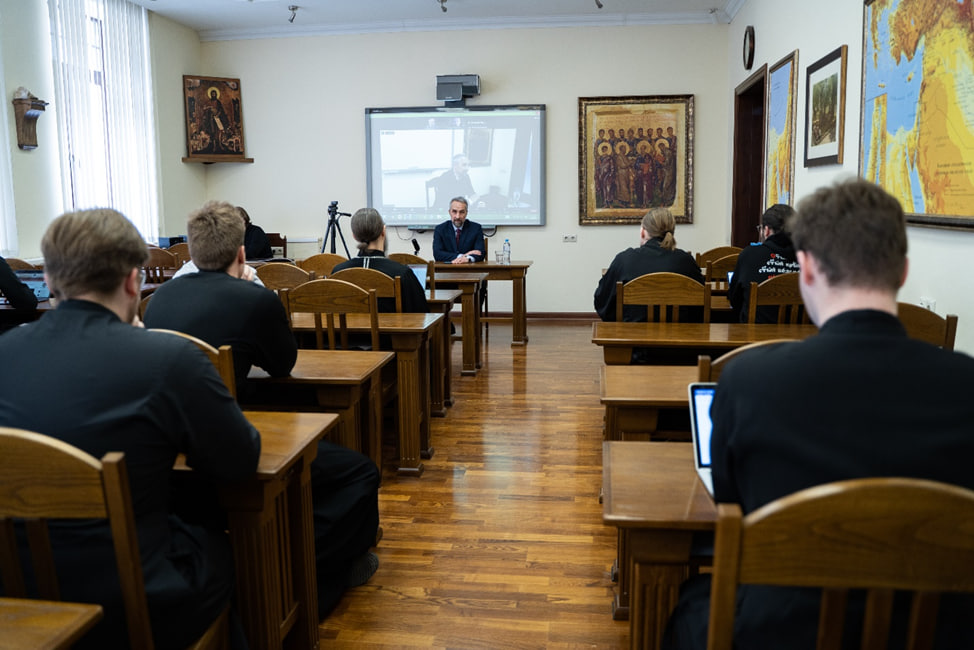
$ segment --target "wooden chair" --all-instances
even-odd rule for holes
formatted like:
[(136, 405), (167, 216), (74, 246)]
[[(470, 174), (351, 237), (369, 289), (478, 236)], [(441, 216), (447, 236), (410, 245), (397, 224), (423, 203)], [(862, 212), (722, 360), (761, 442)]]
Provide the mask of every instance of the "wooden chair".
[(184, 242), (180, 242), (170, 246), (167, 250), (174, 255), (175, 255), (180, 266), (184, 265), (191, 260), (188, 243)]
[[(60, 601), (59, 585), (47, 525), (47, 519), (107, 519), (111, 529), (131, 648), (150, 649), (154, 647), (132, 503), (124, 455), (119, 452), (108, 452), (100, 461), (80, 450), (59, 440), (24, 430), (0, 428), (0, 541), (0, 571), (6, 595), (19, 598), (34, 597), (44, 600)], [(14, 519), (23, 520), (37, 594), (29, 593), (18, 551)], [(227, 610), (211, 626), (202, 638), (210, 642), (206, 647), (222, 648), (228, 645)], [(15, 625), (14, 621), (4, 620), (4, 637), (9, 633), (7, 626)]]
[(16, 271), (21, 270), (35, 270), (39, 267), (36, 267), (32, 264), (21, 259), (17, 258), (5, 258), (5, 260), (12, 270)]
[(736, 253), (713, 260), (707, 261), (705, 267), (705, 282), (712, 282), (719, 281), (726, 282), (728, 274), (734, 271), (736, 267), (739, 255)]
[[(849, 589), (866, 590), (862, 648), (886, 648), (892, 622), (909, 622), (910, 648), (932, 648), (940, 592), (974, 592), (974, 491), (933, 481), (902, 478), (872, 478), (837, 482), (810, 488), (776, 500), (742, 518), (738, 504), (719, 504), (711, 595), (708, 650), (732, 649), (737, 585), (746, 584), (822, 588), (817, 641), (820, 649), (840, 647)], [(893, 590), (913, 592), (911, 613), (893, 614)]]
[(143, 268), (145, 275), (145, 283), (160, 284), (171, 278), (173, 273), (181, 264), (175, 255), (166, 249), (156, 248), (149, 248), (149, 257)]
[(405, 253), (392, 253), (388, 255), (389, 259), (405, 265), (422, 264), (427, 265), (427, 287), (423, 287), (435, 292), (435, 260), (428, 261), (416, 255)]
[(256, 274), (266, 288), (276, 291), (283, 289), (291, 289), (316, 278), (316, 273), (312, 271), (307, 271), (294, 264), (283, 262), (269, 262), (256, 267)]
[(711, 288), (709, 284), (701, 284), (685, 276), (669, 272), (645, 274), (626, 283), (616, 282), (616, 321), (623, 321), (624, 307), (628, 305), (643, 305), (647, 307), (649, 322), (679, 322), (679, 307), (701, 307), (703, 311), (703, 322), (710, 323)]
[(380, 350), (378, 322), (377, 296), (374, 290), (366, 290), (346, 281), (327, 279), (315, 279), (292, 289), (281, 289), (280, 297), (293, 323), (293, 315), (297, 313), (310, 313), (314, 315), (316, 345), (318, 349), (324, 349), (322, 315), (326, 316), (325, 322), (329, 349), (338, 349), (339, 341), (342, 348), (348, 349), (348, 330), (346, 314), (353, 313), (369, 314), (370, 322), (371, 349)]
[(301, 268), (307, 271), (315, 271), (317, 279), (323, 279), (331, 275), (333, 268), (338, 264), (347, 261), (347, 258), (337, 254), (329, 253), (319, 253), (298, 262), (297, 265)]
[(782, 324), (789, 323), (794, 324), (810, 322), (805, 309), (799, 286), (798, 273), (785, 273), (768, 279), (760, 283), (752, 282), (750, 286), (748, 309), (748, 323), (758, 323), (758, 308), (764, 306), (777, 306), (777, 323)]
[(930, 310), (910, 303), (898, 302), (898, 316), (910, 337), (928, 342), (948, 350), (953, 350), (958, 320), (958, 315), (949, 315), (942, 317)]
[[(271, 247), (275, 257), (287, 258), (287, 240), (286, 236), (279, 233), (266, 232), (265, 234)], [(274, 254), (274, 248), (280, 248), (280, 255)]]
[(743, 250), (739, 247), (733, 246), (719, 246), (708, 250), (701, 253), (697, 253), (695, 257), (697, 264), (702, 268), (706, 267), (707, 262), (712, 261), (734, 254), (738, 254)]
[(736, 348), (722, 355), (715, 360), (711, 360), (710, 355), (698, 355), (698, 381), (703, 382), (716, 382), (727, 363), (752, 349), (768, 345), (778, 344), (793, 341), (797, 339), (773, 339), (752, 343)]
[(236, 398), (235, 374), (231, 345), (222, 345), (217, 349), (208, 343), (194, 336), (179, 331), (159, 328), (153, 328), (148, 331), (159, 332), (184, 338), (195, 344), (200, 350), (204, 352), (216, 369), (231, 395)]
[(402, 301), (401, 278), (389, 276), (372, 268), (350, 267), (331, 274), (331, 279), (342, 280), (367, 290), (371, 289), (375, 291), (377, 299), (387, 299), (388, 304), (394, 306), (394, 312), (402, 313)]

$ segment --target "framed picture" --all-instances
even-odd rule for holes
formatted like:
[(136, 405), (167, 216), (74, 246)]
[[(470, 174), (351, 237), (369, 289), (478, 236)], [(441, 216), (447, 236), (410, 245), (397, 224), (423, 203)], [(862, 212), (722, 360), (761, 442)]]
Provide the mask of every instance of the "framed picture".
[(678, 223), (693, 223), (693, 183), (694, 95), (689, 95), (641, 96), (578, 98), (579, 137), (579, 221), (581, 225), (604, 224), (637, 224), (651, 207), (668, 207)]
[(764, 206), (767, 208), (777, 203), (792, 204), (794, 199), (795, 133), (795, 120), (798, 50), (795, 50), (769, 68), (767, 90), (765, 171), (764, 176)]
[(252, 162), (245, 158), (244, 149), (241, 92), (239, 79), (183, 75), (183, 85), (187, 143), (187, 159), (203, 162), (238, 161)]
[(974, 86), (971, 82), (974, 56), (970, 46), (974, 39), (969, 2), (938, 3), (935, 10), (925, 3), (904, 0), (878, 0), (865, 3), (863, 29), (862, 119), (860, 137), (859, 175), (881, 186), (900, 201), (909, 223), (939, 228), (974, 229)]
[(843, 163), (847, 56), (847, 46), (843, 45), (808, 67), (806, 82), (805, 167)]

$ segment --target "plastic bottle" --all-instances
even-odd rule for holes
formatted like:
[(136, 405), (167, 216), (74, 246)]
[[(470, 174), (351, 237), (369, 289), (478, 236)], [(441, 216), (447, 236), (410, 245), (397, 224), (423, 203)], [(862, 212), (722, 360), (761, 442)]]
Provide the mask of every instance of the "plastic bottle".
[(509, 239), (505, 239), (503, 246), (503, 264), (510, 264), (511, 260), (510, 248), (510, 244)]

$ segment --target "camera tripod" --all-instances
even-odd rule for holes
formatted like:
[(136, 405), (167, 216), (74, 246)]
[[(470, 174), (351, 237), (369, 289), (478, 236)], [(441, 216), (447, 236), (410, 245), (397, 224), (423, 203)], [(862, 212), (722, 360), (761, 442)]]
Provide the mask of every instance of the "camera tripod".
[(344, 216), (351, 217), (350, 213), (338, 212), (338, 201), (333, 201), (329, 204), (328, 211), (329, 217), (325, 235), (323, 239), (321, 252), (325, 253), (330, 236), (331, 240), (330, 253), (336, 254), (336, 234), (340, 238), (347, 258), (351, 259), (345, 239), (340, 226), (339, 217)]

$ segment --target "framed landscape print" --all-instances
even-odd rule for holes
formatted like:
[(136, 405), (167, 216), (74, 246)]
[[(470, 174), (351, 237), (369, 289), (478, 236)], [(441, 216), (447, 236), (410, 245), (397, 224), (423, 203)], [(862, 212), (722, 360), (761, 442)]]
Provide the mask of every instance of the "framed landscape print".
[(253, 162), (245, 157), (244, 149), (241, 92), (239, 79), (183, 75), (184, 104), (186, 123), (187, 149), (187, 159), (203, 162)]
[(637, 224), (651, 207), (668, 207), (678, 223), (693, 223), (693, 189), (694, 95), (642, 96), (579, 98), (579, 221), (580, 225), (601, 224)]
[(974, 69), (974, 30), (970, 2), (929, 3), (917, 0), (877, 0), (864, 3), (862, 117), (860, 139), (860, 176), (878, 184), (900, 201), (910, 223), (935, 227), (974, 229)]
[(843, 45), (807, 68), (806, 97), (805, 152), (804, 167), (831, 164), (839, 164), (843, 163), (845, 110), (847, 46)]
[(769, 68), (766, 108), (766, 146), (764, 184), (764, 207), (769, 207), (777, 203), (792, 204), (794, 199), (795, 127), (796, 83), (797, 77), (798, 51), (796, 50)]

